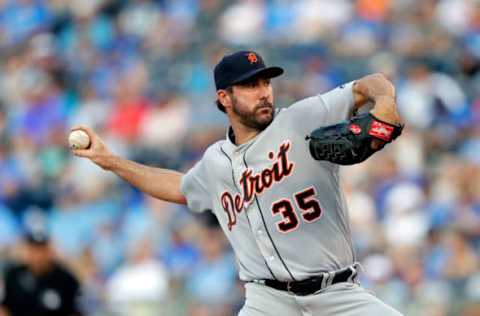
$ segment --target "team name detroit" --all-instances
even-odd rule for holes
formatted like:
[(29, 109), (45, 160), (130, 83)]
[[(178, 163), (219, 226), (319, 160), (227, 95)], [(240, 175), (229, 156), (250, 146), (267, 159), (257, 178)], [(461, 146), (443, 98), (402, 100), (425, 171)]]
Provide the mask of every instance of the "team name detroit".
[(267, 155), (270, 160), (276, 159), (276, 161), (269, 167), (258, 173), (254, 173), (252, 169), (248, 168), (244, 171), (239, 182), (241, 192), (236, 194), (233, 197), (230, 192), (226, 191), (221, 195), (221, 204), (228, 217), (228, 227), (230, 231), (236, 223), (237, 213), (241, 213), (245, 205), (251, 203), (255, 195), (260, 195), (267, 189), (271, 187), (274, 183), (282, 181), (286, 177), (292, 174), (294, 167), (294, 163), (288, 160), (288, 153), (291, 147), (291, 143), (289, 141), (285, 141), (280, 146), (277, 155), (272, 151)]

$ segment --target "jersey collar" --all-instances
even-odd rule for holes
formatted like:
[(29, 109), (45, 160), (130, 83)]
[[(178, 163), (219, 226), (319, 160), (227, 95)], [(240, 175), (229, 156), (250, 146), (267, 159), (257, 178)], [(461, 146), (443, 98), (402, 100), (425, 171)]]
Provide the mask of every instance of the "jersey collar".
[[(223, 144), (222, 146), (223, 150), (230, 154), (236, 152), (242, 152), (248, 148), (255, 140), (267, 130), (267, 129), (271, 127), (269, 126), (263, 131), (258, 134), (253, 138), (248, 141), (247, 142), (237, 146), (235, 143), (235, 135), (232, 127), (230, 126), (229, 126), (226, 132), (226, 139)], [(276, 108), (274, 114), (274, 120), (277, 115), (282, 109)], [(274, 122), (272, 120), (272, 122), (270, 125)]]
[(245, 150), (263, 133), (263, 131), (248, 141), (240, 145), (236, 145), (235, 142), (235, 135), (231, 126), (229, 126), (226, 133), (226, 139), (222, 147), (228, 154), (242, 152)]

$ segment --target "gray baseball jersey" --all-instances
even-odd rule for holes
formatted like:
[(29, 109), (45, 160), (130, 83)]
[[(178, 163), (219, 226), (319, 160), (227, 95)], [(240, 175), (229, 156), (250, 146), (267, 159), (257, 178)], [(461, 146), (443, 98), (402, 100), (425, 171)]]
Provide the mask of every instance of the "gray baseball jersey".
[(228, 133), (226, 139), (209, 146), (202, 159), (182, 178), (181, 188), (190, 209), (197, 212), (212, 210), (218, 219), (235, 252), (239, 267), (241, 280), (250, 281), (255, 279), (302, 280), (326, 271), (336, 270), (352, 264), (355, 260), (352, 244), (346, 203), (340, 188), (338, 166), (327, 162), (319, 162), (311, 158), (305, 136), (315, 128), (340, 122), (351, 115), (353, 104), (352, 82), (324, 94), (311, 97), (300, 101), (287, 108), (277, 110), (273, 121), (265, 130), (246, 143), (237, 146), (232, 142)]

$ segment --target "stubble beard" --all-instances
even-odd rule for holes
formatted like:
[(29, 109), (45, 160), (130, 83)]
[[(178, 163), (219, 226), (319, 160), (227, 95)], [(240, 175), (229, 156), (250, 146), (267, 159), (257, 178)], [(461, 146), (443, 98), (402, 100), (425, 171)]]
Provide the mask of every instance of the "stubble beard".
[[(274, 114), (274, 105), (266, 100), (262, 101), (258, 104), (250, 111), (244, 109), (235, 97), (232, 100), (232, 109), (235, 114), (239, 117), (241, 123), (246, 126), (259, 131), (262, 131), (270, 125), (273, 120)], [(268, 115), (258, 113), (266, 108), (270, 108), (270, 114)]]

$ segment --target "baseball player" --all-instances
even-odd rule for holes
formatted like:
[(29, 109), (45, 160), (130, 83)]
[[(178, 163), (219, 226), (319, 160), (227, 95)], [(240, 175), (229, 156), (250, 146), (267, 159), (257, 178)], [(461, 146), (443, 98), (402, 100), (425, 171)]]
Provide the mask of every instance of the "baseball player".
[[(327, 93), (310, 97), (282, 109), (275, 109), (270, 79), (282, 75), (283, 69), (279, 67), (267, 67), (260, 55), (252, 51), (240, 51), (223, 57), (214, 70), (218, 108), (226, 114), (230, 124), (225, 139), (210, 146), (196, 165), (185, 174), (170, 170), (145, 166), (112, 154), (98, 136), (88, 127), (80, 126), (73, 128), (84, 130), (92, 140), (89, 149), (74, 150), (74, 154), (88, 158), (104, 169), (112, 172), (147, 194), (163, 200), (187, 205), (194, 212), (213, 211), (233, 248), (238, 263), (240, 279), (246, 282), (246, 301), (239, 315), (244, 316), (269, 315), (275, 316), (362, 315), (401, 315), (358, 285), (357, 265), (352, 243), (346, 203), (339, 185), (339, 164), (348, 164), (360, 162), (400, 134), (399, 117), (396, 110), (394, 87), (383, 75), (373, 74), (341, 86)], [(368, 115), (351, 119), (351, 114), (368, 101), (372, 101), (375, 105)]]

